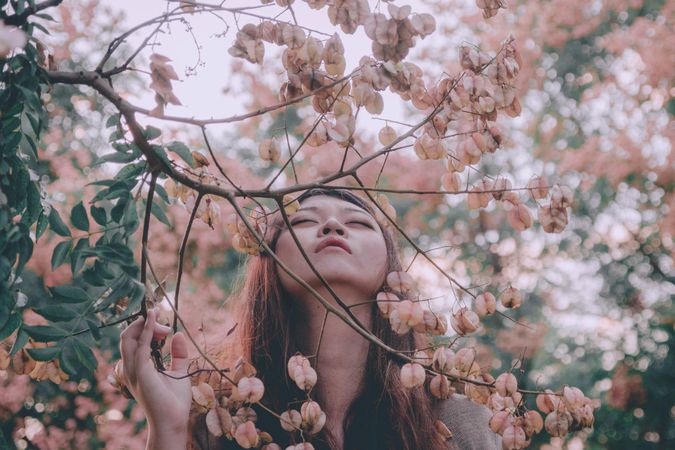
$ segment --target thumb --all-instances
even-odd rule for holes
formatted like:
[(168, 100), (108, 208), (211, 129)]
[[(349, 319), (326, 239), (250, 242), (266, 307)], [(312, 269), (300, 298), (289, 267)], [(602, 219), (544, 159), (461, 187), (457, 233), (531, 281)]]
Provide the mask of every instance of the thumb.
[(171, 370), (176, 372), (187, 373), (189, 363), (187, 343), (185, 336), (180, 330), (173, 337), (171, 343)]

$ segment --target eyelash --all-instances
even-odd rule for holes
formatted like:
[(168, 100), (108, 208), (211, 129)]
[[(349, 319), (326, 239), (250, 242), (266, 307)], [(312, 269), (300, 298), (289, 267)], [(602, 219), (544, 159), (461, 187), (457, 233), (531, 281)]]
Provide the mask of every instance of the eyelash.
[[(292, 226), (295, 226), (302, 223), (312, 221), (309, 219), (303, 219), (295, 222), (291, 223)], [(369, 223), (357, 221), (352, 221), (347, 223), (355, 223), (360, 224), (372, 229), (372, 227)]]

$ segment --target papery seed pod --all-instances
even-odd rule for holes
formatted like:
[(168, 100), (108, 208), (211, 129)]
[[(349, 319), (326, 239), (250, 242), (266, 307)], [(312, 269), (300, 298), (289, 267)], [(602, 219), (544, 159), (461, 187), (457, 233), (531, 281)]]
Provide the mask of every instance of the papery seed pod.
[(389, 146), (397, 137), (396, 131), (391, 127), (387, 125), (381, 129), (378, 134), (378, 138), (380, 143), (384, 146)]
[(326, 415), (321, 409), (318, 403), (313, 401), (307, 401), (302, 404), (301, 409), (302, 425), (305, 430), (311, 435), (318, 433), (324, 427), (326, 420)]
[(422, 308), (419, 303), (413, 302), (409, 300), (402, 300), (395, 306), (395, 310), (391, 314), (391, 316), (396, 316), (410, 327), (416, 326), (424, 321), (424, 313)]
[(521, 427), (512, 425), (505, 428), (502, 435), (502, 448), (505, 450), (517, 450), (526, 448), (529, 444), (527, 437), (524, 431)]
[(462, 173), (466, 166), (458, 156), (452, 151), (448, 152), (449, 160), (448, 158), (447, 168), (448, 172), (455, 172)]
[(301, 428), (302, 422), (302, 417), (300, 413), (296, 410), (289, 410), (283, 412), (280, 416), (280, 422), (281, 428), (288, 432), (292, 432), (297, 430)]
[(592, 427), (594, 422), (593, 407), (589, 404), (585, 404), (575, 410), (571, 413), (575, 422), (576, 422), (583, 428), (588, 428)]
[(483, 192), (480, 186), (474, 186), (469, 192), (467, 196), (467, 205), (469, 210), (484, 208), (488, 206), (489, 202), (492, 197), (490, 193)]
[(432, 394), (433, 395), (438, 398), (444, 400), (450, 397), (454, 393), (454, 389), (451, 388), (447, 377), (443, 375), (437, 374), (430, 381), (429, 389)]
[(449, 193), (458, 193), (461, 189), (461, 180), (458, 173), (450, 172), (446, 172), (448, 173), (443, 174), (441, 178), (441, 183), (444, 190)]
[(425, 309), (423, 312), (423, 322), (414, 327), (414, 331), (421, 333), (429, 333), (435, 336), (446, 335), (448, 325), (446, 317)]
[(271, 442), (271, 443), (263, 445), (261, 448), (261, 450), (282, 450), (281, 446), (275, 443)]
[(304, 442), (296, 445), (292, 445), (287, 447), (286, 450), (315, 450), (314, 446), (310, 443), (308, 442)]
[(5, 370), (8, 368), (11, 361), (9, 354), (9, 353), (5, 348), (1, 347), (0, 348), (0, 370)]
[(489, 427), (493, 432), (498, 434), (502, 434), (505, 429), (513, 424), (513, 416), (508, 411), (502, 410), (492, 415), (491, 419), (489, 421)]
[(433, 369), (439, 372), (448, 373), (454, 368), (455, 360), (455, 354), (452, 350), (447, 347), (439, 347), (434, 353), (432, 360), (432, 365)]
[(204, 410), (204, 412), (210, 409), (215, 405), (216, 401), (214, 392), (212, 387), (208, 383), (202, 382), (197, 385), (191, 387), (192, 393), (192, 400), (196, 405)]
[(495, 388), (498, 394), (504, 397), (511, 396), (517, 391), (518, 387), (518, 383), (516, 377), (511, 373), (501, 373), (497, 378), (495, 382)]
[(252, 377), (256, 375), (257, 371), (253, 365), (252, 365), (242, 357), (239, 357), (235, 362), (235, 368), (233, 373), (231, 376), (231, 380), (236, 383), (243, 377)]
[(441, 438), (445, 441), (447, 441), (452, 438), (453, 435), (445, 423), (439, 420), (436, 420), (434, 424), (435, 430), (440, 434)]
[(546, 389), (544, 394), (537, 394), (536, 400), (536, 404), (540, 411), (541, 411), (545, 414), (551, 413), (551, 412), (559, 409), (560, 397), (556, 395), (550, 389)]
[(445, 154), (444, 148), (439, 139), (433, 137), (426, 133), (424, 133), (415, 141), (414, 148), (416, 154), (420, 159), (425, 160), (429, 159), (436, 160), (443, 158)]
[(534, 176), (529, 182), (527, 186), (531, 196), (535, 201), (541, 199), (546, 198), (548, 194), (548, 186), (547, 182), (545, 178), (541, 176)]
[(559, 233), (564, 230), (568, 223), (568, 218), (566, 208), (554, 208), (548, 205), (541, 205), (538, 210), (538, 217), (544, 231), (548, 233)]
[(476, 297), (474, 301), (473, 308), (476, 313), (481, 317), (484, 317), (496, 313), (496, 299), (492, 293), (488, 292), (484, 292)]
[(530, 437), (534, 434), (539, 433), (543, 428), (544, 424), (543, 420), (541, 416), (538, 412), (533, 410), (528, 410), (523, 416), (523, 428), (527, 436)]
[(268, 138), (261, 141), (258, 151), (261, 159), (267, 161), (275, 162), (279, 161), (280, 155), (281, 153), (279, 144), (277, 138)]
[(123, 396), (129, 399), (133, 399), (134, 397), (128, 389), (126, 385), (126, 378), (124, 372), (123, 362), (120, 358), (116, 363), (111, 374), (107, 378), (108, 382), (119, 391), (121, 392)]
[[(490, 395), (490, 391), (488, 387), (478, 385), (467, 382), (464, 386), (464, 394), (472, 401), (479, 404), (486, 405), (489, 399)], [(478, 381), (482, 381), (480, 378), (474, 375), (469, 375), (467, 378), (470, 380)]]
[(207, 167), (210, 165), (210, 161), (206, 158), (206, 156), (201, 153), (197, 151), (192, 151), (191, 154), (192, 155), (194, 160), (197, 167)]
[(513, 191), (509, 191), (512, 187), (511, 181), (506, 178), (502, 177), (498, 177), (495, 181), (492, 188), (493, 190), (492, 195), (494, 199), (499, 201), (503, 199), (504, 194), (508, 193)]
[(295, 214), (300, 207), (299, 201), (290, 194), (287, 194), (283, 196), (282, 202), (284, 206), (284, 210), (288, 216)]
[(236, 412), (236, 417), (243, 423), (247, 421), (252, 421), (250, 422), (257, 423), (257, 414), (253, 408), (249, 407), (239, 407)]
[(411, 389), (422, 386), (425, 380), (425, 372), (424, 368), (420, 364), (414, 363), (405, 363), (401, 368), (400, 376), (402, 385), (406, 388)]
[(458, 311), (452, 314), (451, 322), (451, 326), (455, 331), (458, 334), (462, 336), (475, 332), (481, 323), (477, 314), (466, 307), (461, 307)]
[(233, 424), (232, 418), (227, 409), (217, 406), (216, 406), (209, 410), (205, 417), (205, 421), (208, 431), (216, 437), (222, 436), (224, 434), (230, 438)]
[(551, 208), (562, 208), (571, 207), (573, 200), (573, 194), (571, 190), (568, 186), (557, 184), (555, 184), (551, 190)]
[(564, 437), (569, 431), (572, 421), (572, 417), (570, 413), (566, 411), (553, 411), (547, 415), (544, 424), (547, 433), (554, 437)]
[(567, 386), (563, 386), (563, 392), (562, 399), (569, 412), (572, 412), (582, 407), (584, 403), (585, 397), (583, 393), (579, 388)]
[(532, 226), (533, 220), (529, 210), (525, 205), (521, 203), (513, 206), (508, 212), (508, 220), (511, 225), (515, 230), (520, 231), (524, 231)]
[(259, 401), (263, 397), (264, 391), (264, 385), (262, 381), (258, 378), (254, 377), (244, 377), (239, 380), (237, 386), (238, 390), (241, 397), (246, 401), (250, 403), (255, 403)]
[(520, 307), (522, 303), (522, 297), (521, 292), (510, 285), (500, 296), (500, 301), (503, 306), (507, 308), (515, 309)]
[(436, 22), (434, 18), (431, 14), (424, 13), (420, 14), (415, 14), (411, 17), (410, 21), (415, 32), (420, 35), (423, 39), (434, 32), (436, 28)]
[(471, 348), (463, 348), (458, 350), (455, 354), (455, 367), (461, 372), (465, 373), (469, 371), (471, 366), (474, 364), (476, 357), (476, 353), (475, 349)]
[(386, 284), (393, 290), (403, 294), (406, 294), (412, 290), (414, 286), (414, 281), (412, 277), (407, 272), (401, 271), (395, 271), (389, 273), (386, 278)]
[(253, 422), (247, 421), (237, 426), (235, 431), (233, 435), (236, 441), (241, 447), (246, 448), (253, 448), (258, 446), (259, 440), (259, 436)]
[(396, 295), (390, 292), (378, 292), (376, 299), (378, 308), (380, 312), (384, 318), (389, 318), (391, 312), (394, 308), (399, 299)]

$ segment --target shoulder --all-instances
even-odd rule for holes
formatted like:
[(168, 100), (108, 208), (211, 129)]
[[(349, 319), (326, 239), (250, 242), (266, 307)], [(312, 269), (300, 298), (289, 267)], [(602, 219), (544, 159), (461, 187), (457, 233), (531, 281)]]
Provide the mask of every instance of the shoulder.
[(453, 435), (452, 441), (459, 450), (501, 450), (501, 437), (490, 430), (489, 425), (491, 414), (486, 407), (473, 402), (463, 395), (455, 394), (446, 400), (440, 401), (434, 407), (437, 419), (445, 423)]

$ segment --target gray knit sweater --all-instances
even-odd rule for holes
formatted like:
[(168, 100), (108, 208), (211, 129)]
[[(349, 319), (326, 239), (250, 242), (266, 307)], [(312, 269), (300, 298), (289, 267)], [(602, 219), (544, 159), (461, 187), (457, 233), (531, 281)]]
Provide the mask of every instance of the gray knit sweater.
[[(451, 398), (438, 403), (435, 409), (436, 417), (447, 425), (453, 435), (449, 442), (448, 449), (467, 450), (501, 450), (501, 437), (490, 430), (488, 424), (491, 415), (488, 409), (471, 401), (462, 395), (455, 395)], [(193, 425), (192, 450), (220, 450), (228, 448), (232, 448), (232, 444), (225, 438), (217, 438), (209, 433), (205, 426), (204, 416), (200, 416)]]

